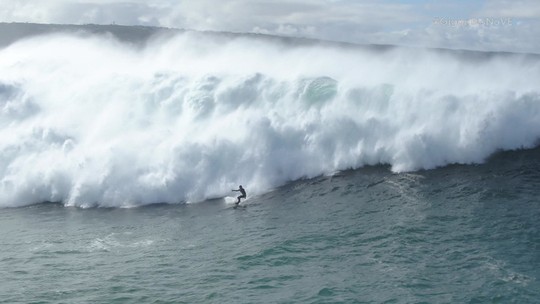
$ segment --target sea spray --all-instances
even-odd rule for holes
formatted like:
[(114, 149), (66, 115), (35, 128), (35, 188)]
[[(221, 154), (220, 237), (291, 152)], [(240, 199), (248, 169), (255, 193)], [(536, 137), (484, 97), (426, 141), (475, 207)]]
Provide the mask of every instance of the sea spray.
[(239, 184), (245, 185), (250, 194), (260, 193), (289, 181), (367, 165), (388, 164), (396, 172), (433, 168), (455, 163), (480, 163), (495, 151), (535, 147), (540, 136), (540, 60), (534, 56), (501, 54), (472, 56), (445, 51), (399, 48), (378, 51), (313, 45), (296, 45), (250, 38), (221, 39), (196, 33), (185, 34), (155, 40), (142, 49), (121, 43), (109, 37), (79, 37), (75, 35), (48, 35), (20, 41), (0, 50), (0, 206), (16, 206), (55, 200), (71, 206), (133, 206), (155, 203), (193, 202), (226, 195)]

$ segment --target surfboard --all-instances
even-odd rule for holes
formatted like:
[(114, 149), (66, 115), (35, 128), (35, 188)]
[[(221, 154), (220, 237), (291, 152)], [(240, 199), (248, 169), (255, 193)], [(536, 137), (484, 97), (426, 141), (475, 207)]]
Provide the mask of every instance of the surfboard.
[[(224, 203), (228, 205), (232, 204), (236, 204), (237, 200), (237, 197), (225, 196), (227, 197), (223, 197), (223, 199)], [(241, 199), (240, 205), (248, 201), (250, 199), (248, 198), (244, 199)]]
[(229, 209), (234, 209), (245, 210), (247, 206), (246, 202), (250, 199), (242, 199), (240, 203), (241, 204), (236, 204), (237, 200), (237, 197), (225, 196), (227, 197), (223, 197), (223, 202), (224, 202), (226, 206), (224, 209), (224, 210)]

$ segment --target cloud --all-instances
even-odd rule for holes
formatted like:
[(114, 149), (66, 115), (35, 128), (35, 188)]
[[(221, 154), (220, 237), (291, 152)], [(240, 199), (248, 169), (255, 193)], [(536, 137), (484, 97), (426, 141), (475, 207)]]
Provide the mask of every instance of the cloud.
[(412, 5), (385, 3), (377, 3), (373, 1), (299, 0), (240, 0), (218, 1), (213, 0), (183, 1), (164, 0), (158, 1), (135, 1), (89, 0), (83, 1), (49, 0), (34, 1), (22, 0), (18, 1), (0, 0), (0, 18), (4, 21), (40, 22), (59, 23), (113, 22), (115, 20), (122, 20), (130, 24), (152, 20), (157, 25), (207, 30), (247, 30), (257, 27), (278, 27), (282, 24), (309, 26), (327, 24), (345, 24), (369, 27), (381, 27), (410, 21), (416, 18)]
[(533, 18), (540, 18), (540, 3), (536, 0), (515, 0), (511, 1), (505, 0), (494, 0), (487, 2), (479, 14), (483, 16), (493, 18), (502, 17), (526, 19)]
[(72, 1), (52, 0), (32, 1), (22, 0), (16, 1), (0, 0), (0, 20), (7, 22), (27, 22), (50, 23), (71, 23), (75, 24), (92, 23), (104, 23), (108, 24), (114, 22), (128, 24), (139, 24), (143, 23), (139, 18), (148, 12), (148, 7), (143, 4), (135, 2), (88, 1)]
[[(22, 0), (0, 0), (0, 21), (83, 24), (87, 23), (139, 25), (148, 25), (218, 31), (249, 32), (294, 36), (359, 43), (400, 44), (419, 46), (530, 52), (540, 53), (540, 46), (536, 38), (540, 32), (540, 6), (536, 0), (526, 0), (508, 1), (504, 0), (442, 3), (425, 0), (404, 1), (392, 0), (377, 1), (371, 0), (195, 0), (43, 0), (38, 1)], [(471, 25), (433, 24), (437, 18), (455, 22), (477, 18), (510, 18), (512, 25), (475, 24)]]

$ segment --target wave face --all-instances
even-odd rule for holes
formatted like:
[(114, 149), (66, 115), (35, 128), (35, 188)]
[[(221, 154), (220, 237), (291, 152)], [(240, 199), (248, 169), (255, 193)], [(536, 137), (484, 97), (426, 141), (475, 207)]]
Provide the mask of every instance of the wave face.
[(69, 206), (133, 206), (155, 203), (193, 202), (226, 195), (240, 184), (245, 186), (249, 194), (260, 193), (289, 181), (367, 165), (386, 164), (397, 172), (434, 168), (454, 163), (480, 163), (495, 151), (535, 147), (540, 133), (540, 60), (522, 55), (469, 56), (422, 49), (395, 49), (375, 51), (312, 45), (297, 46), (252, 38), (218, 39), (194, 33), (184, 33), (171, 38), (156, 39), (141, 49), (117, 42), (111, 38), (50, 35), (20, 41), (0, 50), (0, 207), (17, 206), (48, 201), (62, 202)]

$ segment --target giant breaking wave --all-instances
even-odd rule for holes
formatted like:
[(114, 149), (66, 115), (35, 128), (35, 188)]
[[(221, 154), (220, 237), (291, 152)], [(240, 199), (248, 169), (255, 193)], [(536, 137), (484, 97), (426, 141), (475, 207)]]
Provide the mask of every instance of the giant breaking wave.
[(535, 57), (520, 55), (468, 55), (432, 50), (398, 48), (375, 50), (285, 43), (240, 37), (221, 40), (195, 33), (185, 33), (149, 43), (143, 48), (136, 48), (107, 37), (78, 37), (74, 35), (48, 35), (20, 41), (0, 50), (0, 206), (17, 206), (48, 201), (61, 202), (69, 206), (133, 206), (155, 203), (193, 202), (228, 194), (231, 188), (243, 183), (251, 193), (260, 193), (293, 180), (367, 165), (388, 164), (395, 172), (429, 169), (454, 163), (480, 163), (495, 151), (535, 147), (540, 136), (540, 61)]

